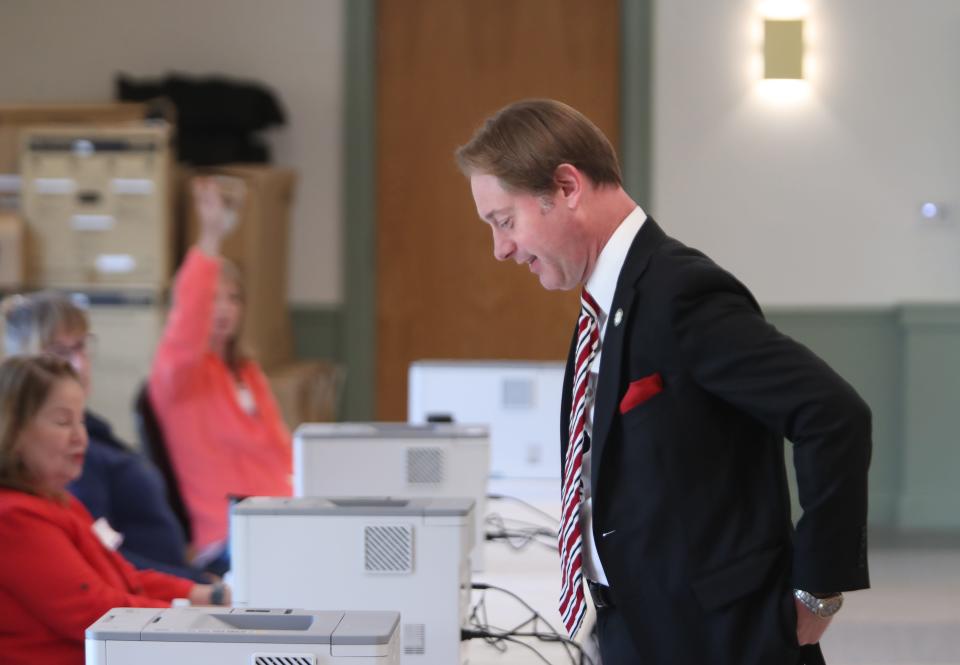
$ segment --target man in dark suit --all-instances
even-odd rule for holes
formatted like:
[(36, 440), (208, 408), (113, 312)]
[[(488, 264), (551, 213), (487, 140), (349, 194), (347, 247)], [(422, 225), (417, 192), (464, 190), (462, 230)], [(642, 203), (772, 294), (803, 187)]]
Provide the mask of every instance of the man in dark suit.
[[(616, 154), (603, 134), (583, 115), (558, 101), (530, 100), (508, 106), (491, 117), (457, 153), (458, 166), (468, 176), (479, 215), (492, 228), (495, 258), (527, 265), (546, 289), (584, 289), (567, 367), (561, 416), (563, 462), (560, 612), (571, 635), (580, 627), (585, 603), (584, 578), (596, 608), (603, 665), (776, 665), (824, 662), (817, 642), (842, 603), (842, 592), (869, 587), (866, 557), (867, 474), (871, 449), (871, 411), (848, 384), (814, 354), (767, 323), (752, 295), (739, 281), (702, 254), (667, 236), (623, 190)], [(782, 438), (792, 441), (802, 517), (792, 526)]]

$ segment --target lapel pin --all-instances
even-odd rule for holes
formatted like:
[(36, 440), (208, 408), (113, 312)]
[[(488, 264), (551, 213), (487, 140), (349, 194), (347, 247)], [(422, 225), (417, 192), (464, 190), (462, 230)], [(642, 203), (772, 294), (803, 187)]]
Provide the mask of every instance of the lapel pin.
[(620, 325), (622, 321), (623, 317), (623, 312), (622, 308), (618, 308), (614, 316), (614, 323), (615, 327)]

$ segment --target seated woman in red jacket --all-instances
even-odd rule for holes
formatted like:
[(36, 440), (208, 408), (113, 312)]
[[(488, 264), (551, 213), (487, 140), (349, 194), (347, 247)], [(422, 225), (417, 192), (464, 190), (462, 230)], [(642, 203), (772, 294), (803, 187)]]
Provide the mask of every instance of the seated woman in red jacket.
[[(152, 569), (201, 582), (213, 581), (207, 573), (188, 565), (186, 535), (168, 500), (164, 480), (159, 471), (142, 455), (116, 436), (108, 422), (88, 409), (85, 414), (88, 442), (83, 474), (68, 486), (68, 491), (81, 501), (94, 519), (102, 518), (123, 537), (118, 552), (138, 569)], [(86, 310), (72, 297), (53, 291), (44, 291), (27, 295), (13, 295), (0, 303), (4, 326), (3, 347), (6, 356), (43, 353), (57, 356), (69, 362), (76, 372), (89, 398), (92, 394), (92, 363), (90, 342), (94, 339)]]
[(287, 496), (291, 494), (292, 455), (290, 437), (260, 366), (242, 352), (240, 342), (244, 294), (236, 270), (220, 256), (220, 244), (228, 231), (230, 214), (217, 181), (211, 177), (194, 180), (194, 192), (200, 224), (200, 239), (187, 255), (176, 277), (171, 310), (149, 375), (149, 397), (160, 422), (190, 520), (198, 564), (205, 565), (222, 554), (227, 541), (229, 496)]
[(78, 500), (68, 493), (66, 487), (81, 474), (88, 442), (84, 421), (84, 390), (76, 373), (66, 361), (52, 356), (17, 356), (0, 363), (0, 618), (0, 660), (7, 664), (81, 665), (84, 660), (84, 629), (113, 607), (167, 607), (175, 597), (187, 598), (197, 605), (226, 600), (222, 585), (207, 585), (153, 571), (138, 571), (114, 551), (109, 531), (101, 530)]

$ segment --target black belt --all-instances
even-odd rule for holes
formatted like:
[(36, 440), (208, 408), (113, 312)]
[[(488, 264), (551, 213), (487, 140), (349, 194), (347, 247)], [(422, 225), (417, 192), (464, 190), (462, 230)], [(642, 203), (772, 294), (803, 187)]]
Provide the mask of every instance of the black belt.
[(610, 587), (598, 583), (591, 580), (587, 580), (587, 586), (596, 608), (611, 608), (616, 606)]

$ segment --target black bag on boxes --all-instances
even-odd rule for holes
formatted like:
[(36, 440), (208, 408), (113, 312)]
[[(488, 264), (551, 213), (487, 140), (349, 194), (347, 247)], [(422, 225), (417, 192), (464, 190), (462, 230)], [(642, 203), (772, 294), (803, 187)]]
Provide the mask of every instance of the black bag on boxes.
[(192, 77), (181, 74), (171, 74), (162, 79), (136, 79), (119, 73), (116, 79), (116, 97), (122, 101), (146, 101), (158, 98), (168, 98), (177, 111), (177, 149), (179, 161), (198, 166), (206, 166), (231, 162), (266, 163), (270, 161), (269, 147), (253, 134), (268, 128), (285, 124), (285, 114), (276, 97), (267, 87), (255, 82), (232, 80), (224, 76)]

